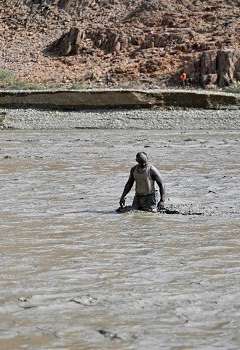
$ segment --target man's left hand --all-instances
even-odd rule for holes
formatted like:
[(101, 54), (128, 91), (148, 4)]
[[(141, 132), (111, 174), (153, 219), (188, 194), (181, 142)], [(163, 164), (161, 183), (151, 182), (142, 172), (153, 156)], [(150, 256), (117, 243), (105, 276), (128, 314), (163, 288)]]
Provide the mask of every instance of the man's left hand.
[(163, 201), (159, 201), (158, 206), (157, 204), (158, 210), (163, 210), (164, 208), (164, 202)]

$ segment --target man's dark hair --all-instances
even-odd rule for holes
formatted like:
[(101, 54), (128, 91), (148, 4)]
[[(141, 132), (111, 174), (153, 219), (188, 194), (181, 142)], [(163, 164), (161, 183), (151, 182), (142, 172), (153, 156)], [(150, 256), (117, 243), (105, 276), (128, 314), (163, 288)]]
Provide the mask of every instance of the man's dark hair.
[(148, 156), (146, 152), (138, 152), (136, 155), (136, 159), (138, 163), (143, 164), (147, 163), (148, 159)]

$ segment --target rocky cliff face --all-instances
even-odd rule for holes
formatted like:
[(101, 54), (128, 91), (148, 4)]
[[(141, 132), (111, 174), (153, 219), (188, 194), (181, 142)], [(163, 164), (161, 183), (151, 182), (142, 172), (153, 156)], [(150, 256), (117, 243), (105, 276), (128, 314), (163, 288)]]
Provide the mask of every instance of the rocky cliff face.
[(2, 0), (0, 6), (0, 37), (2, 45), (0, 53), (0, 68), (9, 69), (15, 72), (20, 79), (27, 81), (52, 84), (66, 84), (70, 86), (75, 83), (96, 86), (156, 86), (175, 85), (179, 83), (179, 72), (185, 69), (190, 84), (210, 87), (228, 85), (240, 79), (240, 0), (211, 0), (205, 1), (193, 0), (73, 0)]

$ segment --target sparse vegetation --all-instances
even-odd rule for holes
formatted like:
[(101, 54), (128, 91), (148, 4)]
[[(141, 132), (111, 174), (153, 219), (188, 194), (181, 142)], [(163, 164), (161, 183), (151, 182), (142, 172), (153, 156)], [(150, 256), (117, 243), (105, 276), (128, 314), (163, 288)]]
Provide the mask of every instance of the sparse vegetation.
[(0, 69), (0, 87), (2, 88), (6, 88), (8, 86), (13, 84), (16, 80), (15, 76), (14, 75), (11, 71), (3, 69)]
[(70, 90), (85, 90), (89, 88), (90, 88), (88, 84), (87, 86), (86, 82), (85, 84), (81, 82), (76, 82), (74, 83), (70, 86), (69, 87)]
[(224, 89), (224, 91), (232, 93), (240, 93), (240, 81), (239, 81), (234, 84)]
[(41, 89), (41, 90), (46, 88), (46, 86), (36, 84), (27, 82), (24, 82), (24, 81), (17, 78), (16, 77), (14, 73), (8, 70), (4, 69), (0, 69), (0, 89), (20, 90), (37, 90)]

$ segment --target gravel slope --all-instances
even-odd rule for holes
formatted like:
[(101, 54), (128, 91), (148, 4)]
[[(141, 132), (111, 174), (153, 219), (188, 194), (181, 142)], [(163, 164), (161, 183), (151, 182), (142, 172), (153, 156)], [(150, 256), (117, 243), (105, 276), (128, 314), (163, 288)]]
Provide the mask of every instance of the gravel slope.
[(116, 110), (72, 111), (62, 112), (64, 111), (48, 111), (29, 109), (0, 109), (1, 123), (3, 129), (7, 128), (20, 129), (71, 129), (75, 128), (120, 129), (163, 129), (191, 130), (206, 129), (213, 130), (218, 129), (222, 130), (233, 129), (237, 130), (240, 129), (240, 112), (238, 109), (234, 110), (199, 110), (195, 109), (191, 110), (164, 110), (160, 109)]

